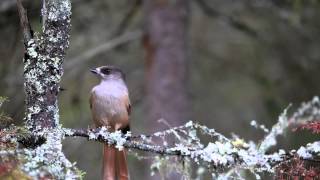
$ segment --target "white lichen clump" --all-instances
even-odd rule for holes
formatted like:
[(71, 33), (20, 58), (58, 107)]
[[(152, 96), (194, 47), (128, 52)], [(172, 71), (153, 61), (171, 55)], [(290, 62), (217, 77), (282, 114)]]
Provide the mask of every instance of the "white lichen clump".
[(218, 142), (212, 143), (211, 142), (202, 150), (198, 151), (193, 154), (197, 156), (202, 160), (210, 163), (212, 162), (216, 165), (228, 166), (227, 165), (227, 164), (234, 161), (234, 159), (231, 154), (235, 152), (235, 149), (229, 142), (225, 143)]
[(36, 49), (36, 45), (34, 40), (32, 38), (31, 40), (27, 42), (27, 55), (28, 53), (30, 57), (35, 58), (38, 56), (38, 52), (37, 54), (35, 47)]
[[(47, 0), (49, 1), (48, 3), (49, 7), (46, 7), (50, 10), (48, 12), (48, 16), (47, 18), (52, 21), (64, 20), (68, 19), (71, 14), (71, 3), (69, 0), (56, 2), (52, 0)], [(47, 11), (42, 11), (43, 14), (47, 13)]]
[(270, 132), (264, 139), (261, 143), (259, 150), (262, 152), (266, 152), (269, 148), (275, 146), (277, 142), (276, 140), (277, 136), (282, 135), (284, 134), (284, 130), (286, 130), (289, 124), (288, 122), (287, 113), (288, 108), (286, 108), (283, 113), (279, 116), (278, 121), (272, 128)]
[(46, 143), (39, 146), (34, 149), (24, 149), (20, 153), (21, 158), (27, 162), (21, 165), (21, 169), (27, 173), (27, 174), (36, 179), (43, 177), (47, 175), (54, 177), (56, 179), (75, 179), (80, 178), (76, 172), (75, 164), (73, 164), (67, 159), (62, 151), (62, 146), (61, 142), (63, 133), (59, 128), (55, 130), (45, 130), (41, 132), (41, 135), (46, 137)]
[(318, 141), (316, 142), (307, 144), (307, 145), (305, 148), (304, 146), (300, 147), (297, 151), (297, 154), (301, 157), (305, 159), (309, 159), (315, 156), (320, 156), (320, 141)]
[(302, 103), (301, 107), (293, 114), (292, 120), (297, 123), (306, 123), (309, 121), (320, 119), (320, 101), (318, 96), (316, 96), (312, 99), (313, 100), (308, 102)]
[(265, 125), (261, 124), (259, 124), (254, 120), (253, 119), (250, 123), (251, 126), (257, 129), (260, 129), (266, 133), (270, 132), (269, 131), (269, 129), (267, 129)]
[(109, 145), (115, 145), (116, 148), (121, 151), (122, 149), (123, 151), (124, 147), (123, 145), (125, 144), (127, 138), (132, 136), (130, 131), (123, 135), (121, 131), (110, 132), (105, 126), (102, 126), (99, 131), (100, 132), (95, 132), (89, 131), (89, 140), (96, 140), (100, 138), (105, 141), (108, 142)]

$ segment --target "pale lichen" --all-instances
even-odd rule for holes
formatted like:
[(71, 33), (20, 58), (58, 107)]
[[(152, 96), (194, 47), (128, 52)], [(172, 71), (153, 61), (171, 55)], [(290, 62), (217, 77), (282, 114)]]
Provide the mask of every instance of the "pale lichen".
[(27, 53), (29, 56), (33, 58), (37, 58), (38, 54), (36, 50), (36, 46), (37, 47), (35, 43), (35, 41), (36, 40), (32, 39), (28, 41), (27, 44)]
[(268, 135), (267, 135), (261, 143), (259, 149), (261, 152), (265, 152), (271, 147), (275, 145), (276, 145), (277, 142), (276, 139), (278, 135), (283, 135), (285, 130), (286, 130), (289, 125), (287, 114), (288, 109), (289, 107), (285, 109), (283, 113), (279, 116), (278, 121), (272, 128)]
[(120, 132), (122, 131), (109, 132), (107, 127), (103, 126), (103, 128), (102, 126), (98, 132), (95, 132), (89, 131), (89, 140), (96, 140), (99, 138), (101, 138), (107, 142), (111, 145), (115, 145), (116, 148), (121, 151), (122, 149), (123, 151), (124, 146), (123, 146), (126, 141), (127, 138), (131, 137), (131, 132), (128, 133), (124, 135)]
[[(63, 20), (69, 19), (69, 17), (71, 14), (71, 2), (69, 1), (62, 1), (56, 2), (52, 0), (47, 0), (49, 1), (47, 5), (48, 13), (48, 17), (47, 15), (48, 20), (54, 21)], [(46, 13), (45, 10), (44, 13)]]
[(31, 176), (35, 178), (41, 178), (41, 176), (45, 175), (44, 172), (47, 172), (51, 176), (57, 179), (77, 179), (78, 177), (76, 171), (75, 164), (73, 164), (67, 159), (62, 151), (62, 146), (61, 142), (63, 133), (59, 128), (54, 130), (46, 130), (41, 132), (41, 135), (46, 137), (46, 143), (39, 146), (34, 149), (23, 149), (20, 154), (22, 154), (21, 158), (25, 159), (26, 163), (21, 165), (21, 169)]
[[(2, 160), (7, 157), (12, 156), (15, 160), (18, 169), (31, 179), (79, 179), (80, 176), (79, 171), (75, 166), (75, 163), (72, 163), (67, 159), (62, 151), (62, 146), (61, 142), (64, 136), (64, 132), (61, 128), (51, 129), (46, 128), (32, 135), (29, 131), (23, 127), (18, 127), (12, 126), (12, 127), (1, 130), (1, 144), (8, 143), (13, 144), (9, 146), (1, 146), (0, 153), (0, 159)], [(18, 146), (19, 142), (28, 142), (28, 140), (31, 135), (41, 136), (46, 138), (45, 143), (39, 145), (34, 148), (21, 148), (22, 146)]]
[[(26, 44), (26, 55), (24, 61), (24, 65), (25, 89), (27, 98), (26, 99), (27, 108), (26, 117), (27, 126), (36, 131), (42, 129), (42, 126), (51, 126), (56, 127), (59, 123), (59, 118), (57, 100), (57, 95), (59, 91), (59, 85), (63, 72), (62, 65), (65, 55), (65, 51), (69, 44), (68, 40), (69, 38), (70, 26), (71, 4), (70, 0), (62, 0), (60, 1), (48, 0), (43, 3), (42, 14), (45, 20), (42, 34), (36, 33), (35, 37), (29, 40)], [(35, 111), (39, 106), (42, 111)], [(53, 122), (46, 122), (49, 118)]]
[(320, 119), (320, 101), (318, 96), (315, 96), (311, 101), (302, 103), (302, 104), (296, 112), (294, 113), (292, 118), (290, 119), (296, 123), (308, 123), (309, 121), (318, 120)]
[[(229, 169), (229, 171), (220, 175), (213, 173), (214, 178), (226, 178), (234, 177), (241, 180), (241, 170), (249, 170), (257, 179), (261, 178), (259, 174), (263, 172), (274, 173), (276, 165), (286, 160), (291, 157), (296, 156), (306, 159), (310, 159), (314, 157), (319, 157), (320, 153), (320, 141), (313, 142), (294, 150), (286, 152), (285, 150), (281, 149), (275, 152), (266, 154), (266, 151), (261, 151), (259, 144), (252, 141), (246, 141), (235, 135), (231, 138), (226, 137), (212, 129), (195, 122), (189, 122), (184, 125), (149, 135), (139, 135), (141, 143), (136, 142), (136, 137), (132, 137), (131, 132), (123, 134), (119, 131), (109, 132), (107, 127), (84, 131), (81, 133), (87, 133), (88, 140), (102, 141), (114, 146), (120, 150), (124, 148), (133, 148), (166, 154), (175, 155), (179, 155), (192, 160), (201, 166), (214, 167)], [(60, 126), (55, 129), (44, 129), (36, 134), (39, 136), (47, 137), (46, 143), (38, 147), (34, 150), (22, 150), (27, 161), (22, 167), (30, 176), (37, 177), (42, 176), (44, 171), (58, 178), (76, 178), (77, 174), (74, 170), (74, 164), (70, 163), (63, 155), (61, 141), (66, 135), (70, 136), (75, 135), (75, 130), (63, 129)], [(152, 168), (161, 171), (168, 170), (168, 167), (175, 169), (169, 161), (169, 155), (164, 158), (159, 158), (153, 163)], [(280, 117), (276, 128), (274, 125), (270, 133), (274, 133), (272, 137), (279, 135), (285, 131), (286, 125), (284, 121), (288, 119), (285, 111)], [(179, 142), (163, 147), (151, 144), (153, 138), (159, 138), (164, 140), (166, 136), (174, 137)], [(207, 145), (200, 141), (199, 134), (213, 137)], [(265, 136), (262, 142), (269, 138), (269, 136)], [(170, 139), (171, 143), (174, 140)], [(36, 112), (38, 110), (31, 110)]]

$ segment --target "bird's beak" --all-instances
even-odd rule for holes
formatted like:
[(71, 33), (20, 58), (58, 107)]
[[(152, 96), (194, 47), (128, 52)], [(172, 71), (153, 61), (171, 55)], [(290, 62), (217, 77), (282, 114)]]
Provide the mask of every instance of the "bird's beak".
[(98, 71), (95, 69), (91, 69), (90, 71), (95, 74), (98, 74)]

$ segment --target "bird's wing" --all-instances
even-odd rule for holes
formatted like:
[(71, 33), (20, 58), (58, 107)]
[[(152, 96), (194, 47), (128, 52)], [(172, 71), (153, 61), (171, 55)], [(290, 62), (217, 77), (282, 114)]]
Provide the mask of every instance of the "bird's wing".
[(89, 100), (90, 108), (91, 109), (92, 109), (93, 95), (95, 94), (92, 92), (91, 91)]
[(129, 103), (127, 105), (127, 110), (129, 117), (131, 113), (131, 109), (132, 107), (129, 100)]

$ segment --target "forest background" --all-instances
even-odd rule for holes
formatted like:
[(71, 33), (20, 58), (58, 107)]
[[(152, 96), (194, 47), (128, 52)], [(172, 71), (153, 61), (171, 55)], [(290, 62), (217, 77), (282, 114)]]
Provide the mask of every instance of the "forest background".
[[(77, 128), (85, 128), (92, 125), (88, 100), (90, 89), (99, 81), (89, 73), (89, 69), (95, 67), (108, 64), (119, 66), (126, 73), (132, 104), (131, 129), (134, 134), (149, 133), (167, 128), (166, 124), (156, 121), (162, 117), (172, 126), (183, 124), (190, 120), (195, 120), (227, 135), (235, 133), (244, 138), (256, 140), (260, 139), (265, 135), (250, 126), (250, 122), (254, 120), (269, 127), (275, 123), (280, 113), (292, 102), (294, 110), (301, 102), (310, 100), (314, 96), (319, 94), (320, 87), (317, 76), (320, 66), (320, 39), (319, 2), (315, 0), (306, 1), (300, 0), (286, 1), (246, 0), (240, 1), (222, 0), (167, 1), (174, 4), (173, 9), (183, 11), (181, 16), (177, 15), (177, 21), (173, 20), (166, 24), (168, 34), (176, 32), (178, 50), (169, 51), (168, 57), (182, 60), (155, 61), (150, 59), (151, 49), (149, 44), (158, 29), (149, 24), (157, 15), (165, 17), (166, 11), (161, 11), (163, 4), (151, 5), (138, 0), (96, 1), (73, 0), (72, 27), (70, 45), (64, 65), (64, 74), (61, 85), (65, 90), (59, 94), (60, 120), (64, 127)], [(0, 5), (0, 95), (8, 97), (9, 101), (3, 106), (3, 110), (14, 119), (14, 123), (21, 124), (24, 116), (23, 67), (23, 42), (15, 0), (1, 0)], [(78, 167), (86, 172), (85, 179), (95, 179), (100, 176), (101, 152), (101, 144), (79, 139), (65, 139), (64, 144), (64, 151), (69, 159), (77, 162)], [(293, 149), (317, 139), (308, 132), (290, 133), (280, 138), (278, 148)], [(37, 31), (41, 29), (40, 15), (41, 1), (24, 0), (32, 26)], [(134, 180), (150, 175), (149, 166), (145, 161), (139, 160), (133, 155), (129, 155), (129, 167), (140, 167), (129, 172)], [(164, 79), (177, 85), (173, 90), (159, 85)], [(167, 101), (170, 97), (177, 100), (171, 103)], [(168, 112), (168, 117), (163, 117), (163, 112)], [(175, 23), (172, 30), (170, 22)], [(177, 51), (177, 55), (169, 55)]]

